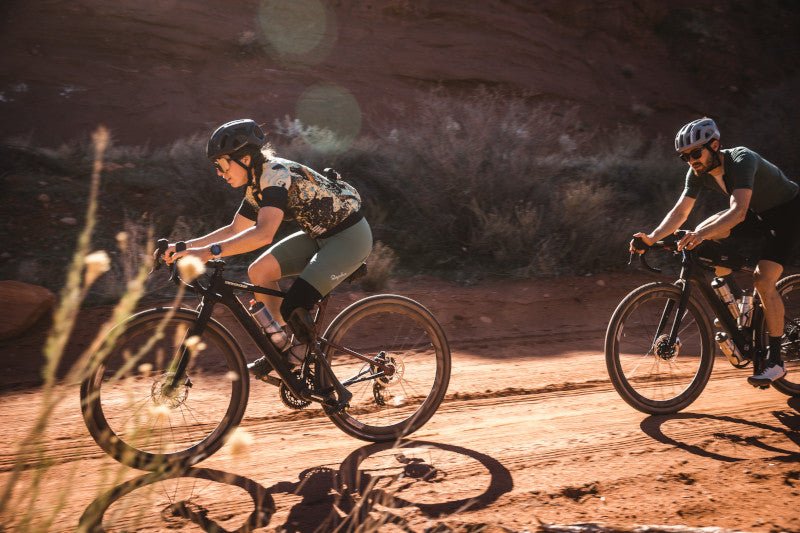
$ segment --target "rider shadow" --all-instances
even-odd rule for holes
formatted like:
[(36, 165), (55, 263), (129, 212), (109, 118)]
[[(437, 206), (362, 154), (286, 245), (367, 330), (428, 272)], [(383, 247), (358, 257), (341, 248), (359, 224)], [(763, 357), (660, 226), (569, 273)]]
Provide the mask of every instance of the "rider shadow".
[[(644, 433), (657, 441), (689, 452), (693, 454), (723, 462), (735, 462), (746, 460), (746, 457), (735, 457), (710, 450), (702, 445), (691, 444), (667, 435), (662, 428), (665, 423), (677, 420), (692, 420), (718, 422), (724, 425), (734, 424), (767, 431), (785, 437), (799, 448), (794, 450), (780, 447), (766, 442), (759, 436), (742, 436), (730, 431), (715, 431), (710, 427), (707, 434), (717, 442), (726, 442), (736, 446), (747, 446), (741, 450), (762, 451), (773, 455), (764, 458), (772, 461), (787, 462), (796, 462), (800, 457), (800, 415), (788, 413), (784, 411), (773, 411), (773, 415), (784, 427), (723, 415), (680, 413), (672, 415), (653, 415), (642, 420), (640, 427)], [(798, 407), (789, 404), (796, 411)]]
[[(283, 481), (266, 488), (250, 479), (220, 471), (202, 468), (192, 468), (147, 474), (121, 484), (99, 497), (87, 507), (79, 522), (79, 531), (103, 532), (102, 521), (112, 504), (135, 491), (155, 483), (180, 478), (195, 478), (238, 487), (247, 491), (253, 510), (236, 530), (225, 529), (232, 518), (229, 501), (222, 511), (209, 509), (218, 505), (213, 501), (202, 503), (199, 498), (170, 498), (170, 504), (160, 510), (162, 526), (177, 527), (180, 521), (190, 521), (206, 532), (245, 532), (269, 525), (276, 510), (274, 495), (283, 494), (302, 498), (290, 508), (285, 523), (273, 527), (286, 532), (307, 532), (333, 530), (351, 531), (370, 524), (376, 528), (389, 522), (403, 527), (406, 521), (394, 511), (412, 506), (426, 517), (433, 518), (458, 512), (482, 509), (513, 488), (511, 474), (500, 462), (484, 454), (458, 446), (420, 441), (403, 441), (399, 443), (372, 444), (357, 449), (348, 456), (337, 471), (323, 466), (307, 469), (300, 473), (296, 482)], [(454, 455), (474, 461), (489, 474), (488, 486), (480, 493), (466, 498), (444, 501), (449, 491), (435, 495), (430, 502), (430, 491), (447, 479), (449, 466)], [(379, 474), (374, 467), (363, 468), (361, 464), (384, 452), (381, 471), (391, 473), (387, 475)], [(411, 493), (425, 491), (424, 501), (414, 501)], [(225, 522), (212, 518), (211, 514), (225, 518)]]

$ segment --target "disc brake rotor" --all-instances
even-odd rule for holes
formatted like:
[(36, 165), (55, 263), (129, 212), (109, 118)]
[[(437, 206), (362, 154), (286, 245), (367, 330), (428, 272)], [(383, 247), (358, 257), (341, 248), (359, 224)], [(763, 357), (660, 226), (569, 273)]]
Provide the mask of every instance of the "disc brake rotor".
[(167, 384), (172, 380), (174, 373), (165, 373), (160, 379), (156, 379), (151, 387), (151, 398), (153, 403), (157, 406), (164, 406), (175, 409), (184, 404), (188, 396), (191, 383), (188, 377), (174, 389), (170, 390)]
[(669, 334), (664, 333), (658, 337), (653, 344), (652, 350), (657, 356), (664, 360), (669, 360), (675, 357), (679, 354), (682, 344), (678, 337), (673, 344), (669, 342)]

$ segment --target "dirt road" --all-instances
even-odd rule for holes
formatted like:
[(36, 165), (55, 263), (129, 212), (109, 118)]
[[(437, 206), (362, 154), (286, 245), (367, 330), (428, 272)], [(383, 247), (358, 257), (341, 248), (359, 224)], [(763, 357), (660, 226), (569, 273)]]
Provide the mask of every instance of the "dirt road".
[[(273, 387), (254, 382), (241, 433), (215, 455), (176, 479), (157, 479), (115, 464), (95, 445), (81, 421), (76, 388), (52, 415), (43, 458), (49, 463), (37, 492), (31, 485), (38, 469), (28, 467), (21, 476), (13, 503), (0, 518), (8, 530), (18, 529), (28, 507), (33, 507), (33, 524), (54, 531), (74, 531), (81, 520), (86, 527), (100, 519), (107, 531), (213, 530), (214, 525), (231, 531), (243, 528), (297, 531), (327, 530), (343, 523), (342, 515), (386, 522), (381, 531), (473, 531), (534, 530), (542, 524), (597, 523), (624, 529), (639, 524), (710, 526), (747, 531), (800, 531), (800, 403), (771, 390), (754, 390), (745, 383), (746, 371), (736, 371), (719, 357), (708, 388), (684, 414), (650, 418), (629, 408), (615, 393), (606, 375), (602, 351), (605, 324), (618, 299), (640, 280), (616, 275), (571, 279), (488, 283), (466, 288), (428, 280), (401, 283), (393, 289), (425, 302), (440, 317), (453, 345), (453, 373), (447, 398), (433, 419), (410, 440), (395, 446), (369, 445), (344, 436), (317, 408), (298, 413), (283, 408)], [(36, 388), (7, 387), (0, 406), (0, 422), (7, 431), (0, 448), (0, 484), (4, 485), (16, 460), (15, 449), (37, 411), (40, 394)], [(23, 373), (22, 362), (9, 363), (10, 354), (21, 358), (31, 344), (23, 339), (3, 346), (5, 372)], [(342, 294), (343, 304), (361, 294)], [(90, 335), (89, 319), (81, 327)], [(111, 499), (97, 498), (113, 490)]]

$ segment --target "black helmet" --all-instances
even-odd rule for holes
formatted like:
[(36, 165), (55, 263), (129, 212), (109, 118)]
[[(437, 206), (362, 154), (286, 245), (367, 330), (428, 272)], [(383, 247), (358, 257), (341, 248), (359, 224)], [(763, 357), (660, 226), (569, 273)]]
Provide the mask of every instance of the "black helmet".
[(240, 119), (228, 122), (220, 126), (214, 131), (209, 140), (207, 146), (207, 157), (213, 161), (223, 156), (232, 154), (245, 147), (250, 146), (259, 150), (266, 142), (266, 137), (260, 126), (250, 119)]

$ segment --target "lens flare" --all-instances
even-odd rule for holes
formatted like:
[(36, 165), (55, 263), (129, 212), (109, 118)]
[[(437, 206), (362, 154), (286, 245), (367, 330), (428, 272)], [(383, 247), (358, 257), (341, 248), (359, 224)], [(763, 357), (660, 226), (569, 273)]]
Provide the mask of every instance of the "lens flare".
[(312, 146), (320, 151), (337, 153), (347, 150), (360, 133), (362, 117), (360, 107), (354, 96), (344, 88), (330, 84), (311, 86), (300, 97), (297, 103), (296, 115), (302, 124), (310, 126), (304, 134), (304, 139)]
[(262, 0), (259, 7), (258, 20), (263, 36), (271, 51), (280, 58), (289, 61), (298, 61), (311, 64), (318, 63), (324, 59), (336, 38), (336, 24), (333, 12), (329, 10), (318, 0)]

